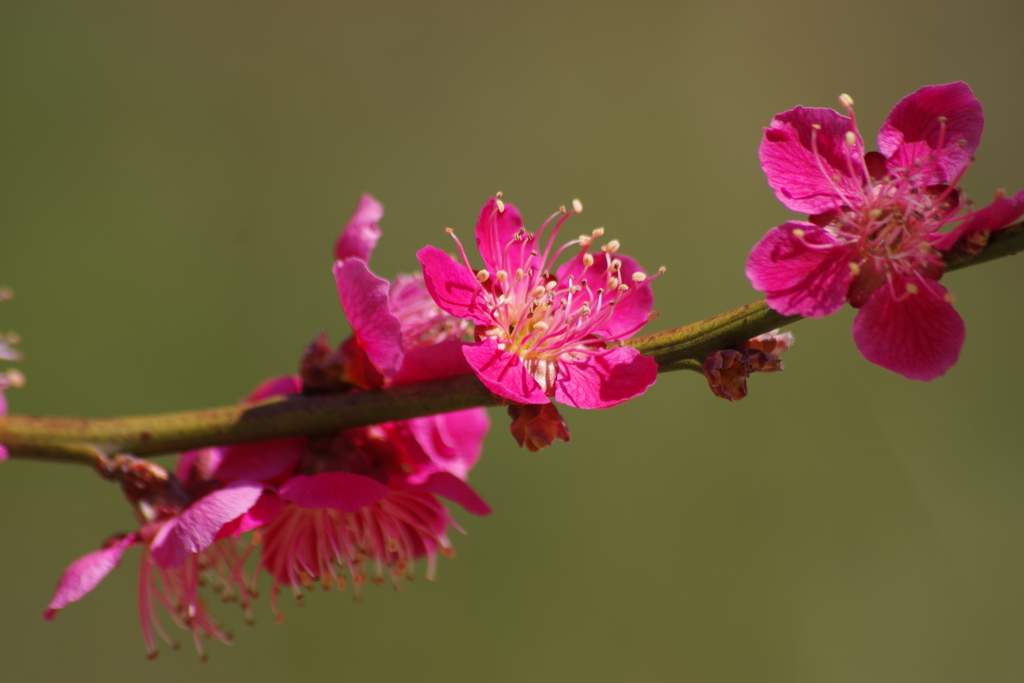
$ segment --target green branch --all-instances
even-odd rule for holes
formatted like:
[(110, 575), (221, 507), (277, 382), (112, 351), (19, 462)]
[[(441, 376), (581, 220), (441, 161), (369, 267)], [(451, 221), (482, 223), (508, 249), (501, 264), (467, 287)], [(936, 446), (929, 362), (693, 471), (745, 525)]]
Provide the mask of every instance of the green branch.
[[(321, 396), (293, 396), (257, 404), (169, 414), (108, 419), (42, 418), (12, 415), (0, 419), (0, 442), (8, 447), (12, 457), (79, 463), (106, 472), (106, 458), (115, 454), (155, 455), (197, 448), (290, 437), (330, 434), (345, 429), (495, 404), (494, 397), (474, 375), (463, 375), (366, 392)], [(661, 372), (686, 369), (700, 372), (703, 361), (712, 350), (731, 348), (746, 340), (798, 320), (801, 316), (783, 316), (772, 310), (761, 300), (680, 328), (634, 338), (624, 343), (657, 360)], [(973, 257), (946, 255), (947, 270), (952, 271), (1024, 251), (1024, 223), (1017, 224), (993, 236), (985, 248)]]

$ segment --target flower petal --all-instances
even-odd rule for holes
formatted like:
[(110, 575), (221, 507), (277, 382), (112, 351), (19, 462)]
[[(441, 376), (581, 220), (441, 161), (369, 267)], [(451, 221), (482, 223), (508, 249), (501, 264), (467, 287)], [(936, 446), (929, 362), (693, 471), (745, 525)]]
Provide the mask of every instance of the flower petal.
[(964, 236), (971, 232), (978, 231), (993, 231), (1006, 227), (1024, 215), (1024, 189), (1012, 197), (996, 200), (984, 208), (977, 211), (964, 220), (961, 224), (948, 233), (934, 235), (939, 239), (932, 240), (932, 245), (941, 251), (949, 250)]
[(125, 536), (109, 546), (81, 557), (70, 565), (63, 574), (48, 608), (41, 617), (47, 620), (52, 620), (58, 611), (70, 603), (80, 599), (98, 585), (101, 580), (117, 566), (126, 549), (139, 541), (135, 533)]
[(568, 354), (563, 354), (558, 360), (554, 397), (557, 401), (579, 408), (608, 408), (641, 394), (656, 381), (658, 365), (653, 358), (641, 355), (635, 348), (625, 346), (591, 354), (581, 354), (576, 358), (567, 358)]
[(426, 491), (448, 499), (460, 505), (470, 513), (482, 516), (492, 514), (492, 509), (467, 483), (450, 472), (434, 472), (422, 483), (416, 484), (408, 483), (403, 487), (415, 491)]
[(521, 357), (503, 350), (498, 349), (497, 344), (493, 339), (486, 339), (478, 344), (464, 346), (463, 351), (466, 359), (484, 385), (494, 393), (505, 398), (522, 403), (546, 403), (548, 399), (538, 382), (527, 369)]
[(334, 249), (335, 260), (342, 260), (348, 258), (356, 258), (368, 263), (371, 253), (382, 233), (376, 223), (383, 217), (383, 207), (370, 194), (363, 194), (350, 220), (339, 236)]
[(372, 364), (384, 377), (390, 377), (399, 369), (402, 359), (401, 323), (388, 306), (389, 282), (371, 273), (365, 262), (354, 257), (335, 263), (334, 270), (341, 305), (353, 329), (353, 333)]
[(224, 538), (230, 536), (237, 538), (243, 533), (267, 524), (279, 513), (283, 506), (283, 501), (277, 494), (264, 492), (253, 506), (240, 516), (224, 525), (218, 533), (217, 538)]
[[(774, 116), (769, 128), (764, 129), (764, 136), (759, 149), (761, 166), (778, 199), (791, 210), (811, 214), (818, 214), (855, 201), (865, 181), (863, 170), (863, 142), (850, 119), (831, 109), (798, 107)], [(853, 130), (856, 139), (852, 146), (846, 144), (846, 133)]]
[(917, 294), (909, 294), (897, 302), (892, 295), (892, 291), (906, 292), (907, 280), (899, 279), (894, 281), (894, 287), (884, 286), (877, 289), (859, 311), (853, 325), (853, 337), (856, 345), (867, 360), (910, 379), (929, 381), (942, 375), (956, 363), (965, 337), (965, 327), (962, 319), (945, 297), (947, 290), (941, 284), (919, 277), (913, 283), (918, 289)]
[(774, 310), (784, 315), (800, 315), (810, 317), (821, 317), (837, 311), (846, 300), (849, 284), (853, 277), (850, 265), (853, 255), (853, 251), (825, 230), (809, 223), (791, 221), (770, 230), (752, 250), (746, 266), (746, 274), (755, 289), (765, 293), (768, 305)]
[(434, 465), (462, 479), (466, 478), (470, 469), (474, 466), (480, 455), (484, 438), (489, 430), (490, 424), (486, 411), (480, 407), (466, 410), (426, 417), (412, 419), (407, 422), (409, 429), (424, 452)]
[(526, 270), (526, 265), (531, 260), (529, 248), (521, 248), (522, 243), (516, 242), (515, 237), (523, 227), (521, 216), (512, 204), (499, 204), (497, 199), (490, 198), (481, 209), (476, 228), (476, 242), (485, 264), (492, 274), (502, 269), (511, 274), (521, 267)]
[(479, 324), (489, 324), (493, 322), (488, 314), (480, 284), (473, 275), (465, 266), (457, 263), (446, 253), (435, 247), (428, 245), (416, 253), (422, 267), (426, 287), (437, 306), (448, 313), (459, 318), (465, 318)]
[(200, 552), (213, 543), (222, 527), (246, 512), (258, 501), (263, 489), (262, 485), (249, 482), (238, 482), (225, 488), (214, 491), (195, 502), (179, 515), (166, 522), (157, 533), (150, 547), (154, 559), (159, 566), (166, 568), (178, 567), (191, 554)]
[(391, 385), (396, 385), (425, 380), (436, 379), (473, 372), (462, 352), (465, 342), (455, 339), (451, 339), (432, 345), (417, 347), (407, 352), (401, 368), (392, 381)]
[(326, 472), (308, 476), (302, 474), (292, 478), (280, 488), (280, 498), (294, 502), (304, 508), (328, 508), (351, 513), (369, 505), (384, 497), (388, 492), (387, 486), (369, 477), (352, 473), (334, 472)]
[(224, 481), (238, 480), (259, 481), (269, 481), (292, 469), (307, 451), (307, 440), (303, 437), (240, 444), (221, 448), (221, 458), (210, 474), (215, 478)]
[(890, 171), (905, 169), (918, 178), (917, 186), (941, 183), (951, 183), (966, 168), (980, 143), (984, 120), (982, 107), (966, 83), (955, 82), (948, 84), (923, 87), (899, 101), (888, 116), (878, 136), (879, 149), (888, 158), (887, 166)]

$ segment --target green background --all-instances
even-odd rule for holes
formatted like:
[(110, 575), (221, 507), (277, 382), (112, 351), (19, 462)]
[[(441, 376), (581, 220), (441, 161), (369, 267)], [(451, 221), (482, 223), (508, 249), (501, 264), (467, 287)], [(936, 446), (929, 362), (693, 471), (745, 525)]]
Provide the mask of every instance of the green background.
[[(448, 248), (447, 225), (469, 240), (480, 204), (500, 189), (532, 225), (579, 196), (586, 208), (568, 235), (601, 226), (647, 268), (669, 267), (655, 286), (658, 330), (690, 322), (756, 299), (742, 271), (748, 251), (768, 228), (796, 216), (777, 203), (757, 164), (759, 133), (775, 113), (797, 106), (835, 106), (838, 93), (850, 92), (869, 142), (893, 103), (919, 86), (965, 79), (985, 106), (987, 125), (977, 161), (963, 183), (969, 196), (986, 203), (996, 187), (1024, 188), (1024, 19), (1020, 2), (524, 2), (342, 3), (182, 2), (2, 2), (0, 15), (0, 278), (17, 296), (0, 307), (0, 328), (21, 333), (27, 387), (9, 393), (12, 412), (102, 417), (232, 404), (266, 376), (294, 371), (303, 346), (322, 329), (338, 341), (347, 331), (330, 274), (331, 246), (362, 191), (372, 192), (387, 208), (373, 270), (385, 276), (417, 268), (413, 253), (427, 242)], [(454, 537), (458, 558), (441, 560), (437, 583), (418, 581), (401, 593), (371, 586), (355, 605), (350, 592), (311, 595), (303, 609), (285, 600), (286, 624), (276, 627), (263, 599), (254, 629), (243, 626), (234, 606), (216, 606), (237, 637), (233, 648), (210, 643), (211, 660), (199, 665), (189, 643), (147, 662), (135, 615), (136, 550), (92, 593), (48, 623), (39, 618), (65, 565), (134, 523), (118, 491), (83, 468), (11, 460), (0, 467), (0, 677), (3, 681), (237, 680), (948, 682), (1024, 680), (1024, 463), (1020, 441), (1024, 266), (1018, 257), (955, 273), (946, 278), (969, 330), (960, 363), (930, 385), (905, 380), (863, 361), (849, 338), (852, 311), (798, 324), (784, 374), (755, 376), (748, 399), (733, 405), (714, 397), (694, 373), (665, 374), (645, 396), (609, 412), (564, 411), (573, 440), (533, 455), (517, 448), (499, 411), (472, 483), (496, 510), (488, 519), (458, 513), (469, 535)]]

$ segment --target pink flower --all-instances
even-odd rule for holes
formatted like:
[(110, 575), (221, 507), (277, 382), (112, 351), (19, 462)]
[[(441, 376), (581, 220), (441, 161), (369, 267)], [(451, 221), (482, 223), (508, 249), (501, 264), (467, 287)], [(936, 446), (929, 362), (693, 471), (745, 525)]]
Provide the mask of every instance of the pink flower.
[[(272, 578), (271, 605), (279, 621), (284, 619), (276, 604), (282, 586), (290, 587), (297, 599), (315, 581), (344, 588), (347, 574), (357, 592), (368, 581), (381, 582), (385, 573), (396, 583), (410, 574), (415, 560), (424, 556), (428, 561), (427, 578), (433, 578), (437, 554), (452, 554), (446, 528), (455, 524), (438, 496), (455, 501), (474, 514), (490, 514), (489, 506), (464, 482), (478, 456), (489, 424), (483, 411), (473, 410), (343, 431), (332, 436), (298, 439), (299, 449), (289, 440), (255, 443), (240, 447), (209, 449), (183, 454), (178, 473), (186, 481), (208, 478), (228, 484), (234, 477), (265, 482), (268, 489), (254, 507), (225, 533), (237, 534), (257, 528), (262, 549), (257, 574), (265, 569)], [(248, 401), (300, 392), (300, 381), (293, 378), (276, 378), (262, 384)]]
[[(603, 229), (553, 249), (557, 233), (569, 214), (563, 210), (550, 217), (534, 235), (525, 231), (518, 210), (498, 199), (490, 199), (481, 210), (475, 236), (486, 267), (473, 270), (460, 242), (461, 264), (431, 245), (418, 252), (426, 286), (435, 303), (448, 314), (474, 322), (477, 343), (462, 349), (466, 360), (484, 384), (498, 396), (522, 404), (545, 404), (550, 397), (579, 408), (606, 408), (641, 394), (656, 380), (657, 363), (632, 348), (613, 344), (636, 333), (650, 318), (653, 299), (647, 276), (632, 259), (618, 254), (619, 243), (613, 239), (594, 255), (587, 250)], [(583, 247), (555, 271), (555, 262), (564, 250), (574, 245)], [(555, 217), (560, 216), (541, 252), (540, 236)], [(574, 201), (576, 214), (583, 208)]]
[(143, 546), (139, 582), (139, 618), (145, 644), (150, 658), (157, 655), (155, 632), (175, 647), (160, 622), (157, 606), (162, 606), (173, 623), (191, 633), (200, 657), (206, 659), (201, 639), (208, 636), (229, 644), (230, 638), (208, 612), (199, 588), (205, 583), (212, 583), (219, 589), (221, 599), (239, 599), (248, 615), (252, 596), (242, 567), (248, 553), (238, 549), (234, 541), (221, 532), (234, 521), (247, 514), (260, 498), (262, 486), (246, 482), (237, 482), (224, 488), (212, 491), (192, 502), (175, 479), (154, 464), (119, 455), (115, 473), (142, 523), (139, 531), (113, 537), (98, 551), (87, 554), (70, 565), (63, 575), (43, 619), (52, 620), (59, 610), (83, 597), (117, 566), (125, 550), (134, 545)]
[[(985, 209), (957, 216), (966, 203), (956, 187), (980, 143), (983, 121), (981, 106), (965, 83), (923, 87), (897, 103), (883, 125), (877, 141), (881, 152), (865, 152), (848, 95), (839, 97), (851, 116), (845, 117), (832, 110), (800, 107), (777, 115), (765, 133), (760, 149), (761, 164), (776, 195), (790, 209), (810, 214), (809, 222), (791, 221), (772, 229), (752, 250), (745, 272), (756, 289), (766, 293), (768, 306), (783, 314), (819, 317), (834, 313), (847, 301), (859, 310), (852, 329), (855, 342), (867, 360), (912, 379), (928, 381), (942, 375), (956, 362), (965, 337), (964, 323), (952, 306), (953, 296), (937, 282), (943, 273), (942, 253), (962, 240), (1006, 226), (1024, 214), (1024, 191), (1011, 199), (1000, 197)], [(944, 226), (963, 221), (948, 232), (939, 232)]]

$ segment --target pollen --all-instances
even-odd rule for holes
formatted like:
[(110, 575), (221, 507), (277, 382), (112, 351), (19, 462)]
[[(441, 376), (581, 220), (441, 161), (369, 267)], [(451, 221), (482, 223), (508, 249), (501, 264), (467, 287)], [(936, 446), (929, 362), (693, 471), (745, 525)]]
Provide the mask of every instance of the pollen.
[(792, 232), (793, 236), (799, 239), (803, 239), (806, 233), (803, 229), (799, 228), (795, 228)]
[(918, 294), (919, 290), (918, 286), (912, 283), (908, 283), (905, 285), (906, 291), (910, 294)]
[(582, 204), (577, 198), (572, 201), (572, 205), (574, 212), (578, 214), (582, 212), (583, 209)]
[(861, 268), (858, 264), (854, 262), (849, 262), (849, 268), (851, 272), (854, 277), (859, 276), (861, 272)]

